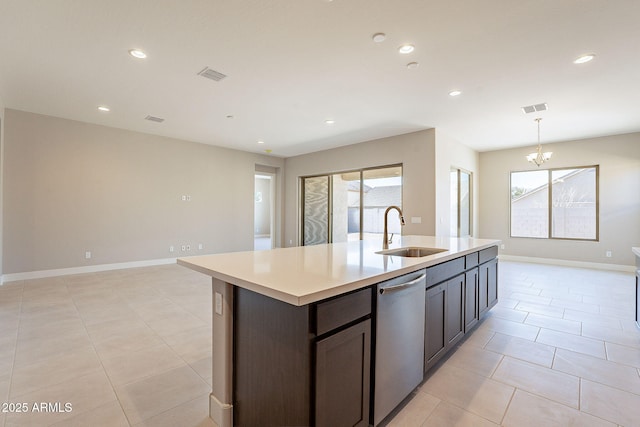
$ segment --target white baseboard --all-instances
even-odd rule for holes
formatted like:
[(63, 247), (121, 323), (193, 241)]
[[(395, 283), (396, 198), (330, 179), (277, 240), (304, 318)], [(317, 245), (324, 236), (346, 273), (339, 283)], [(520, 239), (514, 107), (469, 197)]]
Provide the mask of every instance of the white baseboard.
[(1, 276), (0, 284), (16, 281), (23, 280), (37, 279), (58, 276), (97, 272), (123, 269), (171, 264), (176, 263), (176, 258), (167, 258), (165, 259), (158, 259), (106, 264), (57, 269), (45, 270), (17, 273), (6, 274)]
[(509, 255), (502, 254), (498, 256), (500, 260), (531, 263), (546, 264), (582, 268), (626, 272), (630, 272), (632, 273), (636, 271), (636, 267), (632, 265), (626, 265), (612, 264), (577, 261), (557, 259), (540, 258)]

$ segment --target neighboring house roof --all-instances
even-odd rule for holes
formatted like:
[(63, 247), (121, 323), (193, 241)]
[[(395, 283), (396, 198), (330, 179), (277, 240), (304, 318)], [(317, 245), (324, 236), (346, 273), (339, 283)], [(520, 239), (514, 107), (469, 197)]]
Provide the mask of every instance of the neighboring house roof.
[[(348, 191), (352, 191), (359, 192), (360, 190), (360, 181), (355, 180), (357, 181), (348, 181), (347, 188)], [(371, 188), (365, 184), (364, 187), (364, 193), (368, 192)]]
[[(533, 189), (524, 193), (516, 198), (512, 199), (512, 203), (514, 203), (531, 196), (539, 192), (548, 188), (548, 183), (547, 183)], [(573, 178), (580, 174), (585, 172), (590, 169), (578, 169), (562, 177), (562, 180), (565, 181)]]
[(372, 188), (364, 194), (364, 205), (367, 207), (386, 207), (394, 205), (400, 206), (402, 199), (401, 188), (400, 184), (395, 186), (384, 186)]

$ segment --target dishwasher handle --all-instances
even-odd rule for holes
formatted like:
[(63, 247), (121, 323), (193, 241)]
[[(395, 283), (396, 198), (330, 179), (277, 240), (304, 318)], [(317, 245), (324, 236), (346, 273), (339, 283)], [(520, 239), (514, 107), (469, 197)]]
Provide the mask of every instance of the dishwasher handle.
[(386, 287), (380, 289), (379, 292), (382, 295), (388, 293), (399, 291), (416, 284), (426, 278), (426, 273), (413, 280), (408, 282), (396, 285), (394, 285)]

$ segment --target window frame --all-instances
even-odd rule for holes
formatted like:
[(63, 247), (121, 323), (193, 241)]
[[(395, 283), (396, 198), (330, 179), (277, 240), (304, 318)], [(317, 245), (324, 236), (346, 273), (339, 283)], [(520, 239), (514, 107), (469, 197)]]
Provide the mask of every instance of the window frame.
[[(599, 230), (600, 218), (599, 219), (600, 206), (599, 165), (584, 165), (582, 166), (572, 166), (543, 169), (532, 169), (512, 171), (509, 172), (509, 238), (515, 238), (545, 240), (561, 240), (591, 242), (599, 242)], [(553, 183), (552, 176), (554, 171), (571, 170), (576, 169), (595, 169), (595, 238), (559, 237), (553, 237)], [(512, 228), (513, 218), (513, 201), (511, 197), (512, 183), (514, 173), (534, 172), (537, 171), (547, 171), (547, 196), (548, 224), (546, 237), (522, 236), (514, 236)]]

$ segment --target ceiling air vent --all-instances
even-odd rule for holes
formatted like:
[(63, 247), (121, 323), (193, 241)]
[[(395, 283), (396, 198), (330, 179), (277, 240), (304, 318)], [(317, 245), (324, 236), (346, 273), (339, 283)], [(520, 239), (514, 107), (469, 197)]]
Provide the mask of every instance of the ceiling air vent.
[(165, 120), (165, 119), (157, 117), (151, 116), (152, 115), (147, 115), (145, 118), (145, 120), (161, 123)]
[(549, 108), (548, 107), (547, 103), (543, 103), (539, 104), (522, 107), (522, 111), (525, 113), (531, 113), (536, 112), (545, 111)]
[(206, 67), (197, 74), (204, 77), (215, 81), (219, 81), (227, 77), (226, 75), (214, 70), (210, 69), (209, 67)]

